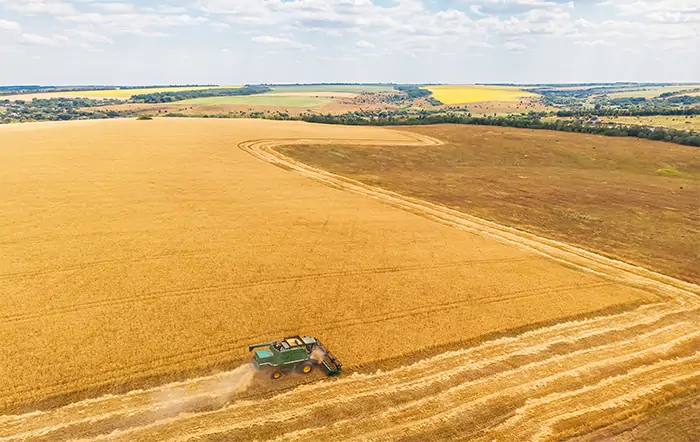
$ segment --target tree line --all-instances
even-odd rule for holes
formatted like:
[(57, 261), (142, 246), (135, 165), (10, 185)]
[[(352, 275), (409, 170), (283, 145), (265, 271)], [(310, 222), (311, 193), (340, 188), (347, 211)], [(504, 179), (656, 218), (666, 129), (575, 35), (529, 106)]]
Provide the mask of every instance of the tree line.
[(130, 100), (132, 103), (167, 103), (197, 98), (231, 96), (240, 96), (260, 94), (273, 90), (266, 86), (245, 86), (240, 88), (222, 88), (195, 90), (177, 91), (170, 91), (133, 95)]
[(0, 123), (35, 121), (56, 121), (82, 119), (91, 119), (112, 118), (122, 116), (118, 112), (101, 109), (98, 107), (109, 105), (121, 104), (122, 100), (114, 99), (62, 98), (22, 100), (11, 101), (6, 99), (0, 99)]
[(546, 121), (542, 120), (540, 114), (534, 113), (523, 115), (493, 116), (482, 117), (478, 116), (450, 114), (436, 115), (426, 114), (402, 116), (395, 115), (381, 116), (377, 115), (361, 116), (352, 113), (339, 115), (304, 114), (299, 118), (306, 122), (329, 124), (386, 126), (399, 125), (461, 124), (470, 125), (483, 125), (580, 133), (619, 137), (633, 137), (658, 141), (664, 141), (693, 146), (700, 147), (700, 135), (692, 131), (687, 131), (656, 127), (642, 126), (629, 126), (612, 123), (600, 124), (591, 124), (576, 120), (564, 120)]
[(615, 108), (601, 107), (599, 108), (578, 110), (574, 109), (557, 111), (555, 116), (562, 117), (575, 117), (598, 116), (683, 116), (700, 115), (700, 107), (683, 107), (673, 108), (665, 107), (633, 108)]

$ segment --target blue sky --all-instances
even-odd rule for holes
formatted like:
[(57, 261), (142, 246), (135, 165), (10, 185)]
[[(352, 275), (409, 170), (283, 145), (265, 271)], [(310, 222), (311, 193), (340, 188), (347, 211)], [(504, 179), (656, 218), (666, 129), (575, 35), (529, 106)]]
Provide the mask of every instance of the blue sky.
[(0, 84), (169, 84), (200, 83), (233, 84), (273, 82), (409, 82), (415, 83), (653, 81), (700, 81), (700, 0), (211, 0), (0, 0)]

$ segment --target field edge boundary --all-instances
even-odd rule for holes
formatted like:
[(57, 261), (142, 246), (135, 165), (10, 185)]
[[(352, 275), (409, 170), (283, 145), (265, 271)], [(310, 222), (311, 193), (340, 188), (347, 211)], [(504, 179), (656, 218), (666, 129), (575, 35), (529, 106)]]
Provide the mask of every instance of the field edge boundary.
[(683, 304), (700, 305), (700, 286), (642, 267), (604, 256), (588, 250), (493, 222), (437, 204), (407, 196), (320, 169), (295, 160), (279, 152), (274, 148), (286, 145), (309, 144), (325, 145), (332, 144), (362, 144), (404, 146), (433, 146), (445, 144), (440, 140), (427, 136), (387, 128), (404, 139), (390, 140), (307, 138), (294, 139), (284, 138), (270, 138), (245, 141), (238, 144), (239, 148), (259, 159), (287, 170), (292, 170), (327, 186), (373, 198), (385, 204), (405, 210), (443, 224), (491, 238), (547, 257), (563, 264), (621, 282), (627, 285), (645, 289), (666, 298), (675, 299)]

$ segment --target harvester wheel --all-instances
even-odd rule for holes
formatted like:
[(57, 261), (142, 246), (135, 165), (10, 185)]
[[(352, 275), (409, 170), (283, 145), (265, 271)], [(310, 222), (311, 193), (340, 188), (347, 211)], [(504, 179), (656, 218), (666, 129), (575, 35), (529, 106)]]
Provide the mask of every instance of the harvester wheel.
[(276, 370), (272, 372), (271, 378), (274, 380), (280, 379), (282, 375), (283, 374), (279, 371)]
[(299, 371), (304, 374), (308, 374), (312, 372), (313, 366), (310, 362), (305, 362), (300, 366)]

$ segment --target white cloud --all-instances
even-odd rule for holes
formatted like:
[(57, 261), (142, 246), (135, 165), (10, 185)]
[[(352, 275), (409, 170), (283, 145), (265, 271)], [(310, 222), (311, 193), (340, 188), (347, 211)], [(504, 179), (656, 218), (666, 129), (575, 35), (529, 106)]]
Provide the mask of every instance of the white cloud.
[(226, 30), (231, 28), (231, 26), (229, 24), (220, 22), (210, 22), (209, 25), (210, 26), (216, 29), (221, 31)]
[(98, 34), (94, 32), (86, 30), (72, 30), (65, 31), (69, 34), (77, 36), (88, 42), (94, 43), (113, 44), (114, 40), (104, 35)]
[(508, 42), (504, 44), (504, 46), (507, 50), (515, 52), (521, 52), (528, 48), (527, 47), (527, 46), (521, 43), (513, 42)]
[(92, 45), (88, 43), (79, 43), (78, 46), (90, 52), (95, 52), (99, 53), (104, 52), (103, 50)]
[(170, 15), (147, 13), (119, 14), (107, 14), (91, 12), (61, 17), (60, 20), (68, 22), (90, 25), (107, 32), (132, 34), (142, 36), (147, 36), (164, 37), (170, 35), (162, 30), (163, 28), (198, 25), (208, 22), (208, 18), (204, 17), (197, 17), (186, 14)]
[(700, 4), (695, 0), (608, 0), (603, 3), (616, 8), (624, 15), (635, 15), (648, 14), (656, 12), (662, 12), (692, 14), (700, 13)]
[(283, 48), (296, 49), (306, 50), (313, 49), (313, 45), (305, 44), (287, 38), (271, 36), (265, 36), (257, 36), (252, 38), (252, 41), (257, 43), (269, 45), (274, 45), (279, 48)]
[(462, 0), (471, 4), (471, 10), (477, 14), (486, 15), (514, 15), (528, 12), (534, 10), (558, 10), (563, 8), (574, 9), (574, 2), (570, 1), (566, 3), (561, 3), (556, 1), (538, 0)]
[(575, 41), (574, 43), (575, 45), (586, 46), (609, 46), (612, 44), (603, 40), (596, 40), (590, 41), (582, 40), (580, 41)]
[(21, 31), (22, 27), (19, 23), (12, 21), (1, 19), (0, 20), (0, 30), (9, 31)]
[(156, 7), (157, 12), (165, 14), (183, 14), (187, 13), (188, 9), (186, 7), (182, 6), (175, 6), (161, 5)]
[[(138, 72), (134, 76), (162, 75), (164, 83), (174, 81), (169, 77), (186, 71), (187, 78), (205, 78), (212, 83), (217, 69), (201, 69), (202, 65), (215, 66), (222, 58), (222, 46), (241, 59), (268, 53), (267, 49), (277, 52), (276, 63), (301, 63), (276, 80), (344, 81), (355, 74), (360, 80), (429, 81), (525, 81), (571, 81), (584, 75), (601, 76), (595, 79), (616, 80), (621, 73), (627, 78), (658, 80), (697, 76), (700, 64), (693, 55), (700, 53), (700, 0), (390, 0), (379, 5), (371, 0), (0, 0), (0, 51), (32, 51), (31, 45), (53, 46), (57, 55), (66, 47), (99, 50), (109, 45), (109, 51), (136, 65), (121, 72)], [(258, 63), (236, 72), (242, 82), (264, 81), (271, 67)], [(170, 52), (182, 55), (177, 60), (196, 58), (200, 63), (165, 67), (161, 54)], [(517, 71), (509, 69), (511, 54), (525, 51), (534, 58)], [(30, 76), (37, 72), (15, 63), (0, 70), (0, 80), (24, 72)], [(133, 36), (170, 37), (154, 44), (138, 44), (138, 57), (133, 56)], [(373, 57), (371, 69), (351, 64), (362, 57)], [(490, 62), (474, 65), (467, 58), (483, 53)], [(606, 52), (606, 46), (620, 48), (620, 56), (611, 61)], [(322, 61), (326, 59), (348, 60), (344, 67)], [(560, 63), (562, 54), (573, 55), (567, 64)], [(79, 76), (81, 72), (65, 69), (67, 77)], [(56, 69), (45, 69), (48, 78)], [(477, 51), (472, 48), (498, 48)], [(112, 68), (106, 75), (117, 75)], [(59, 37), (70, 38), (68, 43)]]
[(8, 10), (29, 15), (42, 14), (46, 14), (59, 16), (77, 13), (76, 9), (72, 3), (56, 0), (4, 0), (1, 5)]
[(48, 46), (56, 46), (68, 44), (69, 40), (67, 37), (60, 35), (54, 35), (50, 37), (46, 37), (39, 35), (35, 34), (25, 33), (20, 36), (20, 43), (27, 45)]
[(101, 3), (96, 2), (88, 4), (91, 7), (109, 13), (131, 13), (136, 11), (138, 7), (134, 4), (128, 3), (115, 2)]

